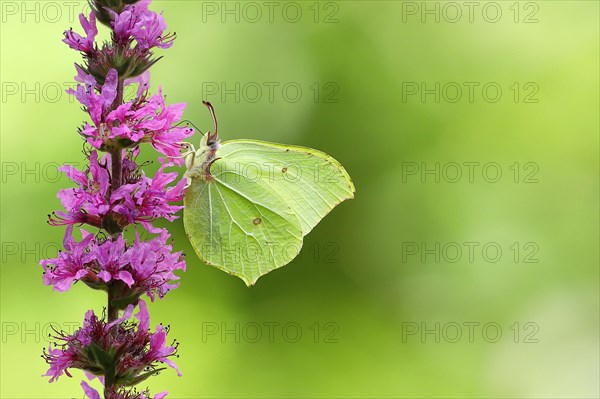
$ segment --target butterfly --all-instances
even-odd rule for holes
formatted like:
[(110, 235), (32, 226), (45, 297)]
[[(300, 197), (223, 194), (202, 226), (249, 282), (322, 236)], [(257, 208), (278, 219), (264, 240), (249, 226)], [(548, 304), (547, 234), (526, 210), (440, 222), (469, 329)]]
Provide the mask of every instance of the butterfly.
[(209, 102), (202, 101), (209, 108), (215, 131), (204, 134), (197, 150), (188, 144), (190, 149), (185, 156), (187, 188), (184, 200), (184, 225), (186, 233), (196, 253), (203, 262), (240, 278), (249, 286), (254, 285), (258, 278), (292, 261), (300, 252), (304, 237), (337, 205), (346, 200), (354, 198), (355, 188), (350, 177), (342, 165), (332, 157), (320, 151), (306, 147), (278, 144), (255, 140), (233, 140), (221, 142), (218, 133), (217, 119), (213, 107)]

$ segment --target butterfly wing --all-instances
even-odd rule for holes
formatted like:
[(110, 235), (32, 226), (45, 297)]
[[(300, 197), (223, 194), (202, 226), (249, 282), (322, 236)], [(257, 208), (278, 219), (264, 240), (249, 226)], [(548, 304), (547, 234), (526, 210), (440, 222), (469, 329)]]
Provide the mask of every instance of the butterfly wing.
[(258, 278), (272, 270), (288, 263), (296, 257), (302, 245), (302, 232), (298, 220), (289, 207), (272, 193), (260, 192), (252, 187), (245, 187), (241, 190), (220, 181), (216, 178), (208, 182), (195, 179), (187, 191), (185, 199), (184, 223), (186, 232), (195, 251), (204, 262), (217, 267), (244, 280), (247, 285), (253, 285)]
[(319, 151), (303, 147), (282, 145), (252, 140), (234, 140), (223, 143), (216, 153), (216, 159), (210, 166), (210, 179), (193, 178), (185, 197), (184, 223), (187, 234), (196, 252), (203, 261), (241, 278), (249, 285), (254, 284), (259, 277), (288, 263), (296, 257), (302, 245), (302, 238), (328, 213), (339, 203), (354, 196), (354, 187), (347, 173), (339, 163), (329, 156)]
[(215, 162), (227, 164), (219, 178), (225, 179), (241, 189), (252, 182), (276, 192), (287, 204), (298, 218), (302, 227), (303, 236), (307, 234), (338, 204), (354, 197), (355, 189), (350, 177), (341, 164), (332, 157), (320, 151), (306, 147), (285, 145), (253, 140), (232, 140), (224, 143), (217, 154), (221, 159)]

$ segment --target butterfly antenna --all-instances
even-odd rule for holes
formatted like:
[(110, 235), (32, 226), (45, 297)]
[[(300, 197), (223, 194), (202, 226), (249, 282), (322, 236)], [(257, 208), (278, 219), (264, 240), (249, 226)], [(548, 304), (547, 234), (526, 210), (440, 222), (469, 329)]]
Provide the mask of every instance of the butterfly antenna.
[(214, 109), (211, 103), (207, 101), (202, 101), (203, 104), (208, 108), (212, 118), (214, 127), (214, 132), (208, 132), (207, 143), (209, 145), (213, 144), (218, 138), (218, 125), (217, 120)]

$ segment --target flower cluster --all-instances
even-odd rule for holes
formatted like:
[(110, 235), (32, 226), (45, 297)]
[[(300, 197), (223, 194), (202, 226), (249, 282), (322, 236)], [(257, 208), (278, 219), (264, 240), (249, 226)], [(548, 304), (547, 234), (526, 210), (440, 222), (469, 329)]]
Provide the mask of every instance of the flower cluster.
[(151, 143), (155, 149), (181, 164), (180, 152), (182, 140), (193, 134), (193, 128), (173, 126), (180, 120), (185, 108), (184, 102), (167, 106), (161, 91), (147, 99), (148, 74), (144, 74), (137, 79), (127, 81), (139, 85), (138, 94), (136, 98), (111, 110), (117, 94), (118, 76), (116, 69), (109, 70), (104, 83), (101, 87), (97, 87), (95, 79), (92, 75), (87, 74), (77, 65), (78, 74), (76, 78), (80, 82), (75, 89), (68, 90), (85, 108), (89, 114), (93, 123), (88, 123), (79, 131), (95, 149), (104, 150), (117, 145), (124, 148), (133, 147), (145, 142)]
[(182, 180), (172, 186), (168, 186), (178, 177), (176, 172), (165, 173), (166, 168), (173, 166), (173, 163), (163, 163), (153, 178), (147, 177), (134, 160), (137, 151), (128, 152), (123, 160), (119, 186), (114, 191), (111, 184), (111, 157), (108, 153), (99, 159), (97, 151), (91, 151), (88, 158), (90, 166), (83, 172), (67, 164), (58, 169), (66, 174), (79, 187), (60, 190), (58, 196), (66, 212), (56, 211), (49, 217), (49, 223), (56, 226), (61, 225), (86, 224), (99, 228), (107, 227), (107, 223), (115, 223), (120, 232), (129, 224), (139, 223), (151, 232), (160, 232), (152, 226), (151, 222), (159, 218), (163, 218), (172, 221), (178, 217), (174, 214), (183, 207), (173, 204), (182, 200), (186, 182)]
[[(85, 65), (80, 68), (94, 77), (98, 83), (103, 84), (108, 75), (110, 69), (114, 68), (122, 79), (134, 78), (142, 74), (150, 68), (160, 58), (154, 58), (152, 51), (154, 47), (165, 49), (171, 46), (175, 38), (175, 34), (165, 34), (166, 26), (163, 16), (148, 9), (151, 0), (120, 0), (95, 0), (91, 2), (92, 10), (88, 18), (84, 15), (80, 15), (80, 21), (85, 33), (85, 37), (70, 29), (65, 32), (63, 41), (71, 48), (80, 52), (84, 55)], [(112, 29), (112, 41), (103, 43), (100, 47), (94, 42), (98, 32), (96, 23), (97, 19)]]
[[(125, 310), (123, 316), (109, 323), (104, 321), (104, 317), (100, 318), (91, 310), (86, 313), (83, 326), (71, 335), (56, 331), (56, 343), (43, 353), (43, 357), (50, 367), (45, 376), (51, 377), (51, 382), (64, 374), (71, 377), (70, 368), (81, 369), (93, 377), (98, 377), (106, 382), (110, 380), (115, 392), (126, 393), (116, 387), (129, 387), (144, 380), (160, 371), (163, 364), (173, 368), (181, 375), (176, 365), (170, 358), (176, 356), (178, 343), (167, 345), (167, 335), (168, 329), (159, 324), (153, 333), (149, 331), (150, 317), (144, 301), (139, 301), (139, 311), (135, 316), (137, 323), (130, 321), (134, 307), (130, 304)], [(89, 397), (95, 391), (85, 382), (86, 391)]]
[[(185, 270), (185, 263), (181, 252), (172, 252), (172, 246), (168, 244), (169, 234), (163, 228), (158, 236), (148, 241), (142, 241), (137, 233), (135, 241), (129, 245), (121, 234), (117, 238), (107, 237), (100, 240), (94, 235), (81, 229), (83, 239), (77, 243), (72, 236), (72, 226), (69, 226), (64, 241), (65, 251), (61, 251), (56, 258), (42, 260), (41, 263), (44, 268), (43, 280), (46, 285), (52, 285), (58, 291), (68, 291), (76, 281), (81, 281), (94, 289), (113, 290), (117, 298), (127, 298), (131, 301), (136, 301), (145, 292), (153, 301), (157, 294), (161, 299), (169, 291), (179, 286), (174, 281), (180, 278), (173, 273), (177, 270)], [(124, 303), (121, 308), (129, 303)]]
[(132, 40), (136, 41), (136, 47), (143, 51), (147, 51), (154, 47), (166, 49), (172, 45), (174, 38), (174, 34), (170, 34), (163, 36), (166, 26), (163, 16), (150, 11), (148, 7), (150, 0), (142, 0), (133, 5), (127, 5), (120, 14), (110, 9), (108, 10), (112, 17), (111, 26), (113, 29), (113, 34), (117, 42), (128, 42)]
[[(67, 164), (59, 169), (75, 183), (75, 187), (59, 190), (58, 197), (64, 208), (49, 215), (49, 225), (66, 227), (63, 250), (53, 258), (42, 260), (44, 283), (61, 292), (68, 291), (77, 281), (108, 294), (107, 308), (100, 316), (91, 310), (87, 312), (83, 326), (73, 334), (57, 332), (54, 343), (42, 355), (50, 367), (46, 375), (52, 382), (64, 374), (71, 377), (70, 369), (81, 369), (91, 378), (97, 378), (104, 386), (104, 399), (150, 399), (148, 391), (138, 391), (134, 386), (169, 366), (180, 372), (172, 360), (177, 351), (177, 344), (166, 345), (168, 329), (159, 324), (154, 332), (149, 332), (149, 317), (147, 305), (140, 297), (147, 294), (152, 301), (177, 287), (179, 278), (175, 272), (186, 267), (182, 253), (173, 250), (169, 233), (153, 224), (157, 219), (174, 220), (182, 208), (179, 204), (185, 193), (185, 180), (177, 181), (177, 173), (167, 169), (183, 164), (180, 151), (187, 146), (181, 142), (195, 131), (179, 124), (186, 104), (167, 105), (161, 89), (154, 95), (149, 94), (149, 68), (160, 59), (153, 56), (152, 49), (168, 49), (173, 43), (175, 35), (165, 34), (166, 24), (163, 16), (149, 9), (150, 0), (90, 0), (91, 14), (79, 16), (84, 34), (68, 29), (63, 40), (69, 47), (82, 53), (84, 63), (76, 65), (76, 88), (67, 91), (81, 103), (90, 120), (78, 130), (85, 142), (86, 167), (79, 169)], [(146, 174), (136, 161), (143, 143), (148, 143), (162, 155), (158, 170), (152, 177)], [(111, 29), (111, 40), (98, 44), (96, 40), (98, 33), (97, 21)], [(100, 399), (100, 393), (83, 380), (81, 385), (87, 398)], [(137, 92), (133, 99), (124, 99), (125, 87), (137, 84)], [(130, 320), (136, 306), (140, 306), (135, 322)], [(81, 238), (74, 237), (75, 225), (80, 226)], [(155, 395), (155, 399), (165, 398), (166, 391)]]

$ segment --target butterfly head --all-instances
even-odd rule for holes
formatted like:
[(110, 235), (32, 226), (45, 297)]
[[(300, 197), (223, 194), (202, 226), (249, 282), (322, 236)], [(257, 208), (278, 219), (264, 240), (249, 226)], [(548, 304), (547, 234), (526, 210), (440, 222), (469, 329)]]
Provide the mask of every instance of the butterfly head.
[(209, 131), (203, 135), (200, 141), (200, 147), (196, 150), (192, 149), (185, 157), (185, 161), (187, 170), (186, 175), (189, 178), (199, 176), (207, 178), (210, 174), (209, 170), (211, 163), (215, 160), (216, 152), (220, 146), (220, 140), (218, 136), (218, 127), (214, 109), (211, 103), (203, 100), (203, 103), (209, 110), (213, 120), (214, 132)]

